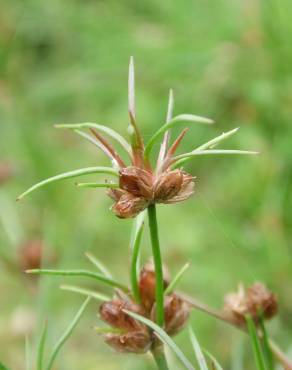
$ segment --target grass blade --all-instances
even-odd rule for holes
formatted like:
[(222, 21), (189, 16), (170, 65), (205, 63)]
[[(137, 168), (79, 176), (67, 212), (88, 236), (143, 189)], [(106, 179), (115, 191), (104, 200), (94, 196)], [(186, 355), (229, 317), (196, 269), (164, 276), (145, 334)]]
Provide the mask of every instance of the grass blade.
[(110, 286), (118, 288), (124, 291), (128, 292), (128, 288), (124, 285), (110, 278), (103, 275), (86, 270), (61, 270), (39, 269), (35, 269), (33, 270), (27, 270), (26, 273), (44, 275), (65, 276), (66, 276), (89, 277), (99, 281)]
[(173, 163), (172, 168), (175, 168), (179, 167), (191, 159), (195, 156), (202, 155), (255, 155), (259, 154), (258, 152), (254, 151), (232, 150), (220, 149), (215, 150), (209, 149), (207, 150), (195, 150), (191, 152), (179, 155), (173, 158)]
[(189, 327), (189, 334), (192, 345), (193, 348), (196, 356), (197, 361), (200, 367), (200, 370), (208, 370), (208, 367), (204, 356), (198, 341), (191, 327)]
[(274, 370), (274, 365), (273, 356), (270, 347), (269, 341), (268, 334), (266, 330), (264, 320), (262, 314), (260, 314), (260, 319), (259, 323), (262, 335), (262, 339), (263, 353), (264, 353), (268, 369), (269, 370)]
[(47, 334), (47, 321), (45, 321), (39, 344), (38, 346), (37, 355), (37, 370), (42, 370), (43, 368), (43, 361), (44, 355), (45, 345)]
[(87, 296), (102, 302), (111, 300), (109, 299), (111, 298), (101, 293), (97, 292), (77, 286), (69, 285), (62, 285), (61, 284), (60, 289), (67, 291), (73, 292), (79, 294)]
[(48, 365), (46, 369), (47, 370), (51, 370), (55, 360), (62, 347), (67, 340), (70, 336), (81, 318), (81, 317), (85, 310), (90, 300), (89, 296), (82, 305), (65, 332), (64, 333), (60, 338), (56, 344), (54, 348), (50, 357)]
[(54, 126), (57, 128), (64, 128), (76, 130), (76, 129), (93, 128), (97, 130), (106, 134), (118, 142), (125, 149), (128, 154), (131, 154), (131, 148), (128, 142), (118, 133), (114, 130), (106, 126), (97, 123), (85, 122), (86, 123), (66, 124), (58, 124)]
[(166, 295), (172, 292), (177, 285), (181, 279), (185, 271), (189, 268), (190, 264), (188, 263), (186, 263), (177, 273), (172, 280), (168, 286), (165, 290), (164, 294)]
[(165, 123), (150, 139), (147, 144), (145, 148), (145, 160), (149, 159), (149, 156), (154, 144), (159, 138), (162, 135), (166, 132), (171, 128), (185, 122), (198, 123), (208, 124), (212, 124), (213, 120), (203, 117), (195, 115), (187, 114), (183, 114), (175, 117), (168, 122)]
[(260, 344), (255, 325), (251, 317), (247, 315), (246, 320), (250, 337), (251, 338), (254, 355), (257, 367), (258, 370), (266, 370), (264, 359)]
[(108, 183), (110, 182), (103, 183), (89, 182), (87, 183), (77, 183), (75, 184), (79, 187), (86, 188), (119, 188), (119, 185), (115, 183)]
[(86, 252), (85, 255), (92, 264), (104, 275), (109, 278), (112, 278), (112, 275), (105, 265), (97, 258), (91, 253), (90, 252)]
[(211, 353), (206, 350), (203, 350), (203, 351), (207, 356), (208, 357), (209, 357), (212, 363), (215, 370), (223, 370), (222, 366), (221, 366), (217, 360)]
[(21, 199), (25, 196), (37, 189), (50, 183), (60, 181), (65, 179), (77, 177), (89, 174), (97, 173), (101, 173), (116, 176), (118, 176), (118, 173), (113, 168), (107, 167), (103, 167), (97, 166), (99, 167), (91, 167), (79, 169), (64, 173), (48, 178), (34, 185), (27, 190), (19, 196), (18, 196), (17, 200)]
[(211, 148), (213, 148), (219, 144), (220, 142), (225, 140), (231, 136), (238, 132), (239, 128), (234, 128), (236, 129), (233, 129), (216, 137), (205, 143), (196, 148), (195, 150), (203, 150)]
[(133, 232), (130, 245), (130, 248), (132, 252), (131, 261), (131, 282), (132, 292), (135, 300), (139, 303), (140, 301), (140, 297), (138, 281), (139, 269), (139, 263), (140, 249), (141, 243), (144, 227), (144, 218), (146, 214), (142, 213), (135, 219), (133, 227)]
[(160, 340), (165, 344), (169, 346), (180, 360), (186, 369), (191, 370), (195, 370), (195, 369), (180, 349), (168, 334), (160, 327), (156, 324), (150, 320), (142, 316), (130, 311), (124, 310), (128, 315), (143, 323), (151, 328), (155, 333)]

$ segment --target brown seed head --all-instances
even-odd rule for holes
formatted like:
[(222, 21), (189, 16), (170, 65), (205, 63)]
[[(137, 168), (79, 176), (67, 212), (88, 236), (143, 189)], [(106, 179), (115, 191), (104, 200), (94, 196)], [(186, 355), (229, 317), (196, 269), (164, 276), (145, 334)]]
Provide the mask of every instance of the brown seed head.
[(273, 317), (277, 312), (278, 308), (278, 304), (275, 295), (269, 291), (267, 289), (263, 284), (259, 283), (255, 283), (250, 287), (246, 290), (241, 285), (237, 293), (231, 293), (227, 295), (225, 299), (224, 310), (227, 316), (235, 323), (240, 326), (245, 326), (245, 316), (250, 315), (257, 324), (261, 313), (265, 319), (269, 319)]
[(41, 240), (33, 240), (26, 242), (20, 249), (19, 254), (20, 266), (23, 271), (31, 269), (36, 269), (41, 267), (41, 263), (43, 250), (43, 245)]
[(154, 187), (154, 200), (158, 203), (163, 203), (177, 195), (180, 191), (183, 183), (183, 172), (180, 170), (173, 170), (175, 171), (170, 171), (164, 172), (156, 179)]

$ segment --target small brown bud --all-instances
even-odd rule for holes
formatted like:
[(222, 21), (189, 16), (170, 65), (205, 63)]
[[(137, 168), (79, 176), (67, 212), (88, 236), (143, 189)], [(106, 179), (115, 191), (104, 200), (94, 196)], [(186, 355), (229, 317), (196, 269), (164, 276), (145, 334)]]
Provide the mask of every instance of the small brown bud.
[(176, 334), (183, 329), (188, 320), (190, 312), (190, 307), (185, 301), (175, 294), (171, 294), (165, 298), (165, 304), (164, 302), (165, 312), (165, 329), (168, 334), (172, 336)]
[(20, 262), (20, 266), (23, 271), (31, 269), (36, 269), (41, 267), (41, 263), (43, 251), (43, 245), (41, 240), (32, 240), (27, 242), (20, 248), (19, 257)]
[(0, 162), (0, 185), (5, 183), (7, 181), (12, 177), (13, 173), (14, 172), (12, 167), (10, 163), (6, 162), (2, 161), (4, 162)]
[(183, 182), (183, 172), (180, 170), (173, 170), (175, 171), (170, 171), (164, 172), (158, 177), (155, 183), (154, 190), (154, 197), (155, 201), (162, 203), (172, 198), (178, 194), (181, 189)]
[(142, 315), (146, 315), (142, 307), (128, 300), (115, 299), (111, 301), (103, 303), (100, 308), (100, 313), (101, 319), (108, 323), (112, 327), (116, 329), (120, 329), (122, 333), (116, 333), (114, 332), (103, 335), (106, 342), (108, 344), (116, 350), (120, 352), (143, 353), (147, 352), (151, 345), (151, 339), (149, 331), (146, 326), (128, 315), (124, 310), (128, 310)]
[(153, 199), (152, 198), (152, 174), (145, 170), (141, 168), (133, 166), (129, 166), (120, 170), (120, 188), (128, 192), (137, 197), (143, 197), (149, 200)]
[(134, 332), (129, 332), (125, 334), (120, 334), (122, 335), (109, 333), (103, 336), (106, 343), (112, 347), (118, 352), (132, 353), (141, 354), (146, 353), (150, 349), (151, 345), (151, 341), (150, 336), (148, 332), (136, 331), (132, 331)]
[[(139, 282), (139, 290), (140, 294), (141, 302), (146, 311), (150, 312), (155, 301), (155, 286), (156, 282), (154, 266), (152, 262), (147, 262), (143, 267), (140, 273)], [(164, 288), (168, 287), (169, 281), (169, 275), (167, 270), (164, 266), (163, 270), (164, 282)]]
[(124, 193), (120, 198), (117, 203), (116, 202), (112, 208), (116, 215), (120, 218), (131, 218), (135, 217), (148, 206), (148, 202), (144, 199), (146, 198), (136, 197), (129, 193)]
[(140, 306), (134, 303), (118, 299), (114, 299), (114, 300), (103, 303), (100, 307), (100, 315), (102, 320), (108, 323), (112, 327), (128, 331), (143, 331), (147, 329), (143, 324), (126, 314), (123, 310), (128, 310), (138, 314), (143, 315), (144, 312)]
[(224, 310), (227, 316), (235, 323), (240, 326), (245, 326), (245, 316), (250, 315), (257, 324), (261, 313), (265, 319), (269, 319), (273, 317), (277, 312), (278, 308), (278, 304), (275, 296), (272, 292), (268, 291), (264, 285), (260, 283), (256, 283), (249, 287), (246, 291), (241, 285), (237, 293), (231, 293), (227, 295), (225, 299)]

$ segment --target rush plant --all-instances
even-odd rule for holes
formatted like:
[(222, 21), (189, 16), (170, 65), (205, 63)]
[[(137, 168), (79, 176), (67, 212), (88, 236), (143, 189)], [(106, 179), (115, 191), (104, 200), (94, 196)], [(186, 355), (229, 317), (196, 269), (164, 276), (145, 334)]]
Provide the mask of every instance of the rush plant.
[[(190, 114), (173, 115), (173, 94), (170, 90), (166, 121), (145, 143), (136, 120), (134, 74), (133, 57), (130, 61), (128, 88), (129, 115), (128, 142), (123, 136), (106, 126), (92, 122), (56, 125), (57, 128), (70, 129), (100, 149), (110, 160), (110, 167), (98, 166), (74, 170), (54, 176), (35, 184), (18, 197), (18, 201), (39, 188), (54, 182), (86, 175), (106, 175), (107, 180), (82, 183), (77, 183), (78, 187), (87, 188), (105, 188), (113, 203), (111, 210), (119, 219), (134, 218), (131, 242), (131, 251), (130, 286), (112, 276), (108, 269), (92, 254), (85, 254), (98, 271), (80, 270), (54, 270), (38, 269), (26, 271), (32, 274), (59, 275), (90, 278), (113, 289), (110, 296), (78, 286), (64, 285), (60, 288), (91, 297), (101, 302), (99, 310), (101, 319), (108, 326), (95, 328), (97, 332), (102, 335), (106, 343), (119, 352), (144, 353), (150, 351), (153, 355), (158, 368), (164, 370), (169, 368), (163, 345), (169, 346), (174, 352), (184, 368), (194, 370), (195, 366), (176, 345), (172, 338), (187, 325), (191, 309), (196, 308), (239, 329), (250, 333), (257, 364), (259, 369), (273, 369), (273, 354), (291, 370), (291, 365), (284, 355), (267, 336), (263, 320), (274, 316), (277, 310), (276, 298), (262, 284), (257, 284), (246, 291), (242, 288), (238, 293), (227, 296), (224, 310), (216, 311), (175, 289), (188, 265), (184, 265), (172, 279), (163, 264), (160, 251), (159, 230), (156, 211), (156, 204), (169, 205), (187, 200), (195, 194), (195, 176), (186, 172), (183, 166), (197, 156), (212, 155), (256, 155), (255, 151), (220, 149), (216, 147), (237, 132), (237, 128), (216, 137), (186, 153), (176, 154), (188, 128), (184, 127), (179, 136), (171, 142), (171, 132), (174, 127), (196, 124), (213, 125), (212, 119)], [(202, 350), (193, 332), (190, 327), (190, 338), (199, 367), (204, 370), (208, 370), (208, 358), (213, 369), (221, 368), (213, 356)], [(140, 267), (140, 250), (146, 215), (147, 216), (152, 248), (152, 260)], [(153, 147), (160, 139), (160, 151), (153, 162)]]

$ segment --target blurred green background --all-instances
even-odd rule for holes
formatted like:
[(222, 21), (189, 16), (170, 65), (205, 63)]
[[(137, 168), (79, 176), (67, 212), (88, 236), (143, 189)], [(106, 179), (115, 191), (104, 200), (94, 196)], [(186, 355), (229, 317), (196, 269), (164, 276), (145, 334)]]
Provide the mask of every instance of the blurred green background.
[[(44, 251), (43, 264), (50, 267), (75, 268), (91, 267), (82, 255), (89, 249), (103, 260), (116, 276), (127, 283), (129, 260), (128, 255), (131, 221), (120, 221), (109, 210), (111, 202), (103, 190), (77, 189), (70, 180), (42, 189), (20, 203), (14, 202), (17, 195), (38, 180), (67, 170), (108, 163), (106, 158), (92, 146), (71, 132), (53, 129), (55, 123), (89, 121), (103, 123), (125, 134), (127, 125), (127, 73), (129, 56), (134, 54), (136, 66), (137, 117), (146, 139), (164, 122), (169, 87), (175, 91), (175, 113), (193, 113), (214, 118), (217, 124), (212, 127), (196, 126), (191, 128), (183, 144), (186, 151), (224, 131), (237, 127), (241, 128), (237, 135), (224, 144), (224, 148), (256, 149), (262, 153), (257, 157), (197, 157), (186, 168), (196, 176), (197, 194), (187, 202), (167, 207), (160, 206), (158, 212), (163, 256), (171, 272), (175, 273), (186, 261), (191, 261), (191, 267), (182, 280), (180, 288), (215, 307), (221, 308), (225, 292), (236, 289), (239, 282), (249, 284), (257, 280), (263, 281), (278, 294), (281, 313), (267, 327), (286, 352), (291, 352), (292, 310), (291, 282), (292, 191), (292, 66), (292, 4), (290, 0), (144, 1), (42, 0), (0, 0), (0, 159), (3, 179), (0, 188), (0, 295), (0, 360), (16, 370), (24, 368), (24, 335), (29, 333), (33, 343), (37, 340), (43, 320), (47, 317), (49, 324), (49, 346), (53, 345), (81, 303), (82, 297), (58, 290), (60, 283), (65, 282), (94, 287), (93, 282), (44, 277), (38, 283), (22, 274), (21, 252), (26, 244), (41, 243)], [(122, 355), (113, 353), (92, 329), (99, 324), (97, 316), (98, 304), (93, 302), (59, 359), (55, 369), (154, 369), (151, 357)], [(254, 369), (249, 343), (242, 334), (198, 312), (192, 312), (192, 324), (202, 346), (210, 350), (227, 369)], [(176, 339), (190, 357), (191, 351), (187, 333), (183, 332)], [(143, 240), (144, 261), (151, 255), (147, 232)]]

